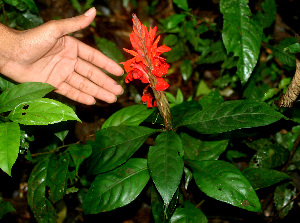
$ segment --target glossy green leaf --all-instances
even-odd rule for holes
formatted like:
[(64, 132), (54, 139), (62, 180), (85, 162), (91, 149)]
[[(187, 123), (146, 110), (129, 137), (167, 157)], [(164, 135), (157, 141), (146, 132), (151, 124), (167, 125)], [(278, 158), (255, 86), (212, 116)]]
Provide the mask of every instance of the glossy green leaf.
[(62, 131), (54, 133), (56, 137), (58, 137), (62, 143), (63, 142), (64, 142), (65, 137), (66, 137), (69, 132), (69, 130), (66, 130)]
[(102, 130), (103, 129), (113, 126), (125, 125), (132, 126), (137, 126), (141, 123), (147, 118), (154, 112), (154, 109), (150, 109), (146, 107), (148, 106), (142, 105), (131, 105), (133, 106), (126, 107), (116, 112), (107, 119), (102, 126)]
[(285, 65), (292, 67), (294, 67), (296, 66), (296, 62), (295, 55), (284, 49), (287, 47), (288, 47), (293, 44), (298, 43), (298, 41), (297, 39), (293, 37), (294, 38), (287, 38), (281, 41), (279, 45), (274, 47), (273, 46), (269, 46), (271, 50), (272, 50), (274, 55), (279, 61)]
[(167, 223), (171, 217), (176, 207), (179, 195), (179, 190), (176, 191), (169, 205), (167, 206), (165, 205), (163, 200), (162, 199), (162, 198), (157, 190), (153, 184), (153, 187), (151, 187), (151, 207), (154, 220), (159, 223)]
[(225, 132), (237, 129), (254, 127), (268, 125), (279, 120), (284, 117), (282, 114), (276, 111), (264, 102), (255, 101), (251, 100), (238, 100), (236, 101), (229, 101), (216, 105), (211, 106), (198, 112), (193, 115), (188, 115), (184, 117), (182, 123), (179, 125), (185, 126), (191, 129), (200, 133), (208, 134)]
[(20, 0), (23, 2), (27, 5), (30, 11), (37, 14), (39, 13), (39, 11), (34, 1), (35, 0)]
[(196, 206), (189, 201), (185, 201), (181, 206), (176, 209), (170, 220), (170, 223), (207, 223), (208, 221), (208, 220), (204, 214), (200, 209), (196, 208)]
[(57, 123), (62, 121), (71, 120), (79, 120), (77, 116), (73, 110), (69, 107), (57, 101), (50, 99), (44, 98), (42, 99), (38, 99), (30, 101), (23, 102), (16, 106), (13, 111), (8, 115), (9, 119), (13, 121), (21, 124), (30, 125), (45, 125)]
[(222, 153), (226, 150), (228, 144), (228, 140), (212, 141), (203, 141), (195, 138), (185, 133), (181, 133), (180, 136), (182, 143), (184, 151), (184, 158), (187, 159), (200, 161), (205, 160), (217, 160)]
[[(8, 79), (4, 76), (3, 77), (0, 73), (0, 89), (1, 91), (5, 91), (14, 86), (15, 85), (12, 81)], [(2, 107), (1, 105), (0, 109)], [(1, 94), (0, 97), (1, 99)]]
[(148, 164), (151, 177), (153, 181), (165, 204), (168, 205), (170, 202), (179, 185), (183, 172), (184, 163), (183, 158), (183, 153), (182, 144), (179, 136), (174, 132), (163, 132), (156, 138), (155, 142), (155, 146), (150, 146), (148, 154)]
[(77, 144), (72, 144), (74, 145), (70, 145), (68, 150), (75, 165), (76, 173), (78, 173), (79, 168), (83, 161), (89, 157), (92, 153), (92, 149), (91, 145)]
[(199, 103), (203, 109), (206, 108), (207, 108), (213, 105), (219, 104), (224, 102), (224, 100), (222, 96), (221, 95), (218, 90), (215, 90), (211, 92), (207, 95), (200, 99)]
[(247, 179), (255, 190), (267, 187), (277, 183), (283, 180), (289, 179), (291, 177), (290, 176), (286, 174), (279, 171), (274, 170), (270, 169), (260, 168), (248, 168), (244, 170), (243, 174)]
[(180, 23), (184, 21), (185, 17), (185, 15), (183, 14), (174, 14), (170, 16), (167, 19), (159, 21), (164, 25), (164, 27), (169, 30), (170, 30), (174, 28)]
[(274, 201), (277, 211), (280, 211), (279, 214), (280, 217), (283, 218), (286, 216), (293, 207), (294, 203), (295, 202), (290, 200), (296, 196), (296, 188), (289, 184), (291, 183), (286, 183), (276, 187), (274, 195)]
[(97, 174), (105, 172), (113, 169), (117, 167), (125, 162), (137, 151), (147, 138), (152, 134), (158, 131), (158, 130), (148, 128), (140, 126), (116, 126), (98, 131), (95, 135), (95, 141), (88, 141), (88, 144), (92, 146), (93, 152), (91, 156), (88, 160), (88, 166), (90, 174)]
[(188, 10), (188, 4), (187, 0), (173, 0), (173, 3), (177, 5), (177, 7), (178, 7), (184, 10)]
[(292, 53), (296, 53), (300, 52), (300, 43), (295, 43), (285, 48), (285, 50), (288, 50)]
[(275, 0), (265, 0), (265, 1), (261, 3), (261, 6), (264, 11), (263, 22), (263, 27), (266, 28), (270, 27), (273, 23), (275, 21), (276, 15), (277, 10)]
[(184, 187), (187, 191), (188, 187), (189, 184), (193, 178), (193, 174), (192, 173), (188, 168), (184, 167), (184, 181), (185, 179), (184, 183)]
[(186, 59), (181, 62), (180, 70), (183, 80), (186, 81), (191, 77), (193, 70), (191, 62), (191, 60)]
[(258, 142), (248, 143), (247, 145), (252, 148), (257, 150), (256, 154), (253, 156), (249, 164), (249, 167), (258, 168), (256, 167), (265, 168), (272, 168), (277, 167), (283, 164), (288, 159), (289, 155), (289, 151), (280, 145), (276, 144), (268, 143), (263, 143), (266, 141), (263, 139), (261, 140), (255, 140)]
[(10, 203), (6, 201), (0, 201), (0, 219), (6, 214), (10, 212), (16, 211), (11, 203)]
[(70, 157), (67, 155), (62, 155), (60, 156), (51, 156), (49, 160), (47, 176), (47, 186), (50, 187), (48, 191), (48, 197), (51, 202), (54, 203), (62, 199), (66, 192), (67, 187), (67, 183), (69, 171), (68, 169), (70, 160)]
[(45, 95), (55, 89), (54, 87), (49, 84), (37, 82), (33, 82), (31, 83), (25, 83), (12, 86), (3, 92), (0, 96), (0, 113), (12, 110), (13, 109), (18, 105), (25, 101), (27, 101), (44, 97)]
[(35, 14), (31, 13), (31, 11), (27, 10), (22, 13), (23, 14), (18, 14), (16, 21), (17, 25), (27, 30), (27, 29), (31, 29), (41, 25), (44, 23), (42, 18), (39, 16)]
[(28, 194), (27, 192), (28, 203), (37, 221), (40, 222), (55, 223), (56, 221), (56, 213), (54, 208), (50, 202), (45, 196), (46, 192), (46, 187), (48, 171), (49, 161), (49, 156), (36, 164), (31, 173), (28, 182)]
[(112, 171), (102, 174), (98, 175), (93, 182), (89, 190), (85, 196), (83, 203), (83, 209), (85, 214), (96, 214), (102, 212), (106, 212), (126, 205), (133, 201), (141, 192), (146, 185), (150, 178), (147, 165), (147, 159), (134, 158), (129, 160), (123, 165)]
[(192, 169), (195, 181), (200, 190), (209, 196), (213, 198), (247, 210), (257, 212), (261, 211), (261, 206), (258, 198), (254, 190), (250, 184), (247, 180), (237, 168), (233, 165), (227, 162), (223, 161), (188, 161), (188, 164)]
[(104, 38), (101, 38), (94, 36), (96, 44), (99, 50), (101, 50), (102, 53), (113, 60), (118, 63), (125, 61), (125, 59), (122, 52), (119, 48), (115, 43)]
[(229, 0), (220, 0), (220, 9), (223, 16), (223, 25), (222, 38), (228, 54), (233, 51), (234, 56), (238, 56), (239, 60), (237, 66), (237, 73), (241, 80), (242, 84), (246, 83), (250, 77), (253, 70), (257, 62), (260, 51), (262, 36), (263, 31), (261, 21), (260, 21), (254, 17), (251, 17), (251, 12), (248, 5), (248, 0), (239, 0), (235, 1)]
[(7, 123), (1, 123), (0, 126), (0, 168), (6, 173), (10, 176), (11, 176), (11, 171), (12, 167), (16, 160), (18, 156), (20, 143), (20, 128), (18, 124), (9, 122), (5, 122)]

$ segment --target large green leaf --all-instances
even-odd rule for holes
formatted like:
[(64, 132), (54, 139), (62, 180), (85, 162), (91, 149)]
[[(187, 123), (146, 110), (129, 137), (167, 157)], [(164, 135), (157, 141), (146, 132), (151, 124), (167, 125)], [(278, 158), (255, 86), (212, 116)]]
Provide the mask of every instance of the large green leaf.
[(97, 46), (101, 51), (104, 54), (108, 57), (115, 61), (115, 62), (119, 63), (123, 61), (125, 61), (125, 59), (122, 52), (119, 48), (115, 43), (104, 38), (100, 38), (95, 36), (95, 41)]
[(150, 178), (147, 165), (147, 159), (134, 158), (129, 160), (123, 165), (112, 171), (102, 174), (98, 175), (93, 182), (89, 190), (85, 196), (83, 203), (83, 207), (85, 214), (95, 214), (112, 210), (126, 205), (133, 201), (141, 192), (146, 185)]
[(20, 129), (19, 125), (16, 123), (7, 122), (5, 123), (0, 124), (0, 168), (6, 173), (11, 176), (11, 171), (12, 167), (16, 160), (18, 156), (20, 143), (20, 135), (21, 137)]
[(11, 212), (16, 211), (11, 203), (10, 203), (6, 201), (0, 201), (0, 219), (7, 213)]
[(205, 160), (217, 160), (221, 154), (225, 151), (228, 144), (228, 140), (212, 141), (203, 141), (195, 138), (185, 133), (181, 133), (180, 136), (182, 143), (184, 151), (184, 158), (187, 159), (200, 161)]
[(133, 126), (137, 126), (147, 118), (153, 113), (154, 109), (150, 109), (146, 107), (148, 106), (142, 105), (135, 105), (127, 107), (126, 107), (116, 112), (107, 119), (102, 126), (102, 129), (107, 128), (112, 126), (125, 125)]
[(275, 206), (278, 211), (280, 211), (279, 214), (280, 217), (283, 218), (287, 215), (292, 208), (293, 208), (294, 203), (295, 202), (291, 199), (296, 196), (296, 188), (292, 188), (294, 187), (289, 183), (285, 183), (276, 187), (274, 195), (274, 200)]
[(70, 145), (68, 151), (70, 154), (73, 161), (75, 165), (75, 168), (77, 174), (79, 169), (79, 168), (83, 161), (89, 157), (92, 153), (92, 149), (91, 145), (77, 144), (72, 144), (74, 145)]
[(237, 66), (237, 73), (241, 80), (242, 84), (246, 83), (250, 77), (253, 70), (257, 62), (260, 51), (263, 30), (262, 26), (262, 22), (255, 18), (256, 17), (252, 17), (251, 12), (248, 6), (248, 0), (238, 0), (234, 1), (230, 0), (220, 0), (220, 9), (223, 16), (223, 25), (222, 38), (228, 54), (233, 51), (234, 56), (238, 56), (239, 60)]
[(31, 29), (41, 25), (44, 23), (42, 18), (41, 17), (37, 15), (32, 13), (31, 11), (27, 9), (26, 11), (25, 11), (21, 14), (17, 14), (16, 21), (17, 25), (25, 29)]
[[(4, 76), (3, 77), (0, 73), (0, 89), (1, 91), (5, 91), (14, 86), (15, 85), (12, 81), (8, 79)], [(1, 105), (0, 109), (2, 107)]]
[(30, 11), (37, 14), (39, 13), (39, 11), (34, 1), (35, 0), (20, 0), (23, 2), (27, 5)]
[(93, 152), (91, 156), (88, 160), (88, 166), (90, 174), (97, 174), (105, 172), (113, 169), (127, 161), (140, 147), (149, 136), (154, 133), (158, 131), (158, 130), (148, 128), (140, 126), (114, 126), (109, 128), (98, 131), (95, 135), (95, 141), (88, 141), (88, 144), (92, 146)]
[(183, 203), (182, 206), (177, 208), (172, 216), (170, 220), (170, 223), (206, 223), (209, 221), (201, 210), (195, 207), (190, 201), (187, 201)]
[(254, 190), (250, 184), (247, 180), (237, 168), (233, 165), (227, 162), (223, 161), (188, 161), (188, 165), (192, 168), (195, 181), (200, 190), (209, 196), (216, 199), (247, 210), (257, 212), (261, 211), (261, 206), (258, 198)]
[(23, 102), (16, 106), (12, 112), (8, 116), (12, 121), (27, 125), (45, 125), (57, 123), (62, 121), (71, 120), (79, 120), (75, 113), (70, 107), (52, 99), (42, 98), (43, 99), (38, 99), (30, 101)]
[(170, 202), (179, 185), (183, 172), (184, 163), (183, 158), (183, 153), (182, 144), (179, 136), (174, 132), (163, 132), (156, 138), (155, 142), (155, 146), (150, 146), (148, 154), (148, 163), (150, 174), (158, 191), (162, 197), (165, 204), (168, 206)]
[(40, 222), (55, 223), (56, 221), (56, 213), (54, 208), (48, 199), (45, 197), (46, 193), (46, 187), (48, 171), (49, 161), (49, 156), (48, 156), (36, 164), (32, 171), (28, 181), (28, 192), (27, 196), (28, 200), (28, 203), (37, 221)]
[(25, 101), (27, 101), (44, 97), (45, 95), (55, 89), (54, 87), (49, 84), (37, 82), (33, 82), (31, 83), (25, 83), (13, 86), (4, 91), (0, 96), (0, 113), (12, 110), (13, 109), (18, 105)]
[(255, 190), (267, 187), (277, 183), (283, 180), (289, 179), (291, 177), (286, 174), (275, 170), (262, 168), (248, 168), (244, 170), (243, 174), (247, 179)]
[(238, 100), (236, 101), (228, 101), (220, 104), (211, 106), (198, 112), (193, 115), (187, 115), (187, 117), (182, 119), (185, 120), (179, 125), (185, 126), (200, 133), (208, 134), (225, 132), (237, 129), (254, 127), (267, 125), (277, 121), (285, 116), (276, 111), (264, 102), (255, 101), (251, 100)]

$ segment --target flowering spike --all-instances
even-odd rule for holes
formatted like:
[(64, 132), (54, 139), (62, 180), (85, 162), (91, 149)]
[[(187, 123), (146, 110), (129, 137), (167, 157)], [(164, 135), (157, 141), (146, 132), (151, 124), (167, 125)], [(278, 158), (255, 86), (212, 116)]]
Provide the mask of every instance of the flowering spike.
[[(135, 14), (132, 15), (133, 27), (133, 32), (129, 35), (132, 46), (136, 51), (125, 49), (123, 50), (135, 57), (122, 63), (124, 66), (126, 72), (128, 73), (125, 79), (126, 84), (134, 79), (139, 79), (143, 83), (148, 83), (149, 85), (144, 89), (143, 94), (141, 98), (142, 101), (147, 104), (147, 107), (157, 106), (165, 123), (165, 127), (168, 129), (172, 129), (171, 117), (168, 102), (166, 96), (164, 92), (170, 85), (161, 77), (168, 73), (169, 64), (166, 63), (164, 58), (160, 57), (162, 53), (170, 51), (171, 49), (165, 45), (157, 47), (158, 43), (160, 39), (160, 35), (155, 39), (157, 28), (158, 27), (150, 28), (149, 32), (146, 26), (141, 24)], [(150, 86), (155, 97), (155, 100), (153, 100), (153, 96), (148, 91), (148, 86)]]

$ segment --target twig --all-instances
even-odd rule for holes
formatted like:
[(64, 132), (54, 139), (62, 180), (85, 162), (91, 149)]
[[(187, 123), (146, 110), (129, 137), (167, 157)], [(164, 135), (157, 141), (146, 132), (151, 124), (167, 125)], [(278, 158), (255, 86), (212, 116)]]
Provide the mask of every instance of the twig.
[(4, 6), (4, 4), (1, 4), (1, 6), (3, 13), (6, 25), (7, 27), (8, 25), (8, 21), (6, 13)]

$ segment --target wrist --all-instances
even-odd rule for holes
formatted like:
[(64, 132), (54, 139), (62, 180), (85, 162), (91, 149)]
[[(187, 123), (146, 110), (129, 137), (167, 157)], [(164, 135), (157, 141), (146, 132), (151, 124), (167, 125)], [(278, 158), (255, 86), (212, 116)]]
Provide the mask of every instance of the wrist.
[(12, 55), (14, 54), (16, 42), (16, 31), (0, 23), (0, 73), (6, 64), (12, 59)]

